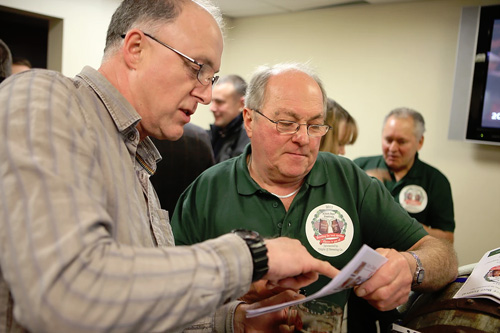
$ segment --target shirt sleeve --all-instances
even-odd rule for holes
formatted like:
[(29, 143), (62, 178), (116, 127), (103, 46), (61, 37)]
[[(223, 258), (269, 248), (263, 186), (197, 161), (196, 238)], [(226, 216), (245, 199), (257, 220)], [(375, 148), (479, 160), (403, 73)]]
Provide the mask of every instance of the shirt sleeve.
[(429, 211), (427, 219), (430, 227), (445, 231), (454, 232), (455, 228), (454, 207), (450, 183), (446, 177), (440, 172), (431, 184), (433, 188), (428, 191), (429, 197), (428, 199)]
[(234, 316), (237, 306), (243, 302), (239, 301), (235, 301), (218, 308), (214, 316), (206, 317), (199, 321), (193, 325), (183, 330), (183, 333), (227, 333), (234, 332)]

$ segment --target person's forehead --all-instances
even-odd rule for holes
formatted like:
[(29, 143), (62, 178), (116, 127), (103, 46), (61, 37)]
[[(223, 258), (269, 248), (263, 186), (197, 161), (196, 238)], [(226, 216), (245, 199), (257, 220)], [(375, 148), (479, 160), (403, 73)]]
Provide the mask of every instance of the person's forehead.
[(298, 72), (286, 72), (271, 77), (268, 82), (265, 94), (264, 105), (272, 106), (274, 112), (292, 112), (302, 113), (306, 111), (309, 113), (324, 115), (323, 98), (322, 92), (319, 86), (315, 80), (304, 73)]
[(165, 42), (175, 48), (201, 63), (209, 65), (217, 72), (219, 71), (221, 56), (222, 55), (223, 43), (222, 33), (217, 23), (210, 13), (195, 3), (188, 1), (183, 7), (182, 11), (175, 20), (164, 25), (161, 30), (167, 39)]
[(402, 134), (413, 134), (414, 130), (414, 123), (412, 118), (411, 117), (405, 118), (395, 117), (391, 116), (387, 121), (384, 127), (384, 131), (391, 131), (396, 132)]
[(233, 93), (235, 89), (234, 90), (234, 86), (231, 83), (227, 82), (223, 83), (217, 83), (213, 88), (213, 93), (222, 93), (228, 95)]
[(228, 102), (232, 100), (234, 96), (234, 88), (232, 85), (228, 84), (223, 84), (221, 85), (217, 84), (213, 87), (212, 94), (212, 98), (213, 100), (218, 99), (216, 100)]

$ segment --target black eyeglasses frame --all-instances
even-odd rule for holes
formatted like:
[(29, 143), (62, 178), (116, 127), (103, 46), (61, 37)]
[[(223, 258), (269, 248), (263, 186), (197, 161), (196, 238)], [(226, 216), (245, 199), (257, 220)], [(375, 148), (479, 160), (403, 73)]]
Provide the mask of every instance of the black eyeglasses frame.
[[(288, 135), (292, 135), (298, 132), (300, 128), (300, 126), (306, 126), (308, 136), (313, 137), (321, 137), (327, 134), (329, 130), (333, 129), (330, 125), (324, 124), (302, 124), (292, 121), (284, 120), (280, 120), (276, 121), (271, 119), (264, 114), (260, 111), (256, 109), (252, 110), (256, 112), (268, 120), (276, 125), (276, 130), (281, 134)], [(296, 129), (292, 132), (284, 132), (279, 128), (279, 124), (284, 124), (291, 125), (293, 124), (297, 125)], [(324, 133), (317, 135), (311, 135), (310, 133), (310, 129), (311, 127), (321, 129), (325, 128)]]

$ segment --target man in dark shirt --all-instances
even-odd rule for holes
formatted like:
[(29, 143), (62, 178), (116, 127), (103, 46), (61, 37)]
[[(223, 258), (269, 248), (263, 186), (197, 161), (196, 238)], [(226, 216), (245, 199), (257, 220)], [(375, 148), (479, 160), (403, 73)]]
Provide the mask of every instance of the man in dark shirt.
[(242, 111), (244, 107), (245, 94), (247, 85), (243, 78), (237, 75), (229, 75), (221, 78), (216, 86), (213, 87), (212, 96), (212, 101), (210, 105), (210, 109), (214, 115), (214, 123), (210, 127), (209, 134), (214, 153), (216, 163), (218, 163), (241, 154), (245, 146), (249, 143), (249, 139), (243, 125)]
[(184, 134), (179, 140), (175, 141), (152, 139), (156, 147), (162, 156), (162, 160), (158, 163), (156, 172), (150, 179), (158, 195), (162, 208), (168, 211), (170, 217), (171, 217), (179, 196), (196, 177), (209, 167), (215, 164), (214, 157), (209, 137), (204, 129), (194, 124), (189, 123), (184, 126)]

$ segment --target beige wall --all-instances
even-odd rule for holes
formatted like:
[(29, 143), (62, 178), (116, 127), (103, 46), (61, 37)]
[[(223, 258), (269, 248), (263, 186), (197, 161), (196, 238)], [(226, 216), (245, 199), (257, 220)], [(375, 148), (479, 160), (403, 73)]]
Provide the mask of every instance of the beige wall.
[[(347, 148), (348, 158), (381, 153), (380, 136), (382, 119), (393, 107), (406, 106), (419, 110), (425, 117), (428, 126), (420, 158), (441, 170), (451, 182), (454, 199), (457, 225), (455, 243), (461, 265), (478, 261), (487, 250), (500, 246), (500, 148), (447, 140), (451, 104), (458, 31), (462, 5), (491, 4), (495, 1), (441, 1), (437, 0), (375, 5), (358, 5), (333, 8), (301, 13), (231, 20), (220, 74), (237, 73), (248, 79), (255, 67), (262, 64), (286, 61), (310, 61), (322, 78), (329, 94), (354, 115), (359, 125), (360, 135), (356, 145)], [(206, 108), (200, 108), (192, 121), (207, 128), (213, 117)]]
[[(484, 252), (500, 245), (500, 147), (480, 145), (448, 140), (447, 135), (451, 103), (457, 39), (461, 6), (494, 4), (500, 1), (462, 0), (435, 0), (375, 5), (355, 5), (291, 14), (229, 20), (229, 30), (220, 74), (237, 73), (248, 79), (255, 67), (262, 64), (286, 61), (310, 61), (320, 74), (330, 95), (351, 112), (359, 123), (360, 135), (358, 142), (347, 150), (349, 158), (380, 153), (380, 126), (383, 116), (393, 107), (408, 106), (418, 110), (426, 117), (427, 127), (424, 146), (420, 155), (422, 159), (438, 168), (447, 175), (452, 185), (457, 223), (456, 247), (461, 265), (478, 261)], [(63, 19), (62, 72), (73, 77), (84, 65), (99, 66), (104, 44), (105, 32), (112, 13), (118, 4), (119, 0), (22, 0), (0, 0), (0, 5), (16, 8)], [(200, 107), (193, 119), (194, 123), (207, 127), (214, 120), (207, 107)]]

